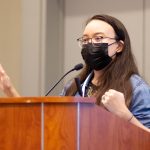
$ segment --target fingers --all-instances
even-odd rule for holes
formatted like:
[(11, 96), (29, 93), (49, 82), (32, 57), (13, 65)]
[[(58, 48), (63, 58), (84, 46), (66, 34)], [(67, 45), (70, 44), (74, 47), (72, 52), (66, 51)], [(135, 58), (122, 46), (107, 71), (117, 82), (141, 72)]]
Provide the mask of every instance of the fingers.
[(106, 102), (105, 94), (104, 96), (103, 94), (101, 101), (104, 105)]
[(128, 117), (129, 111), (125, 103), (125, 101), (124, 94), (115, 90), (111, 89), (107, 91), (107, 93), (106, 91), (102, 97), (101, 102), (107, 110), (118, 116), (127, 120)]
[(8, 76), (6, 75), (1, 75), (0, 77), (0, 81), (1, 83), (5, 83), (9, 80), (10, 80)]
[(101, 103), (102, 102), (104, 104), (108, 102), (113, 95), (114, 94), (114, 90), (111, 89), (106, 92), (105, 93), (102, 97)]
[(7, 74), (5, 72), (1, 64), (0, 65), (0, 81), (2, 82), (8, 80), (9, 80), (9, 78)]
[(117, 91), (112, 89), (111, 89), (107, 91), (106, 91), (102, 97), (101, 101), (104, 105), (107, 104), (111, 103), (111, 101), (122, 100), (120, 99), (124, 100), (124, 96), (123, 93)]
[(5, 90), (5, 89), (10, 87), (10, 81), (9, 77), (4, 70), (1, 64), (0, 65), (0, 89)]
[(5, 74), (5, 72), (1, 64), (0, 65), (0, 76)]

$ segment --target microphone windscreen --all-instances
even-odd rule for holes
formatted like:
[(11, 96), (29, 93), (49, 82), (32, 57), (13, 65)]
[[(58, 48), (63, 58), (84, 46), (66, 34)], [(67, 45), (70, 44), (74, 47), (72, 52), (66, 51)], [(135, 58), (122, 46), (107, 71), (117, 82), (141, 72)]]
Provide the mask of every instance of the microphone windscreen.
[(79, 70), (83, 68), (83, 64), (81, 63), (79, 64), (77, 64), (74, 68), (74, 70)]

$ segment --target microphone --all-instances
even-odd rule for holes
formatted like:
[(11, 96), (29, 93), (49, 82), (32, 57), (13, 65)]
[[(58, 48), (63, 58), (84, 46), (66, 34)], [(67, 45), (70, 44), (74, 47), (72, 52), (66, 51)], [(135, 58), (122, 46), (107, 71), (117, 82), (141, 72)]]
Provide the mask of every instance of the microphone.
[(83, 68), (83, 64), (81, 63), (76, 65), (75, 65), (73, 69), (70, 70), (61, 77), (56, 83), (45, 95), (46, 96), (50, 95), (49, 94), (58, 84), (66, 75), (75, 70), (77, 71)]

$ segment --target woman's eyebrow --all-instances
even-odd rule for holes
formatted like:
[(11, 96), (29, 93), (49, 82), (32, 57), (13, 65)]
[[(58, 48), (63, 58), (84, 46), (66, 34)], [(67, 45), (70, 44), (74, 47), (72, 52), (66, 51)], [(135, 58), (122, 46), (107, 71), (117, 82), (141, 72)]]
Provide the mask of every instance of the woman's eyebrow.
[(102, 32), (98, 32), (93, 35), (100, 35), (98, 34), (102, 35), (106, 35)]
[[(93, 36), (101, 34), (99, 35), (106, 35), (102, 32), (97, 32), (93, 34)], [(83, 34), (82, 38), (83, 37), (88, 37), (88, 34)]]
[(88, 35), (87, 34), (83, 34), (82, 38), (83, 37), (88, 37)]

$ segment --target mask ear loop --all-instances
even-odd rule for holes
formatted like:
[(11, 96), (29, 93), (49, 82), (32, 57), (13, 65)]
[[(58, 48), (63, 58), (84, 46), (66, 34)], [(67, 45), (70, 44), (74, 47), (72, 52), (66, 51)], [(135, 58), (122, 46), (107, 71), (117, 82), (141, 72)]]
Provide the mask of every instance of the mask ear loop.
[(107, 46), (110, 46), (118, 42), (119, 41), (116, 41), (112, 43)]
[(109, 46), (110, 46), (120, 41), (118, 37), (115, 38), (116, 41), (108, 45)]
[[(118, 40), (108, 45), (109, 46), (110, 46), (118, 42)], [(110, 55), (111, 58), (116, 55), (117, 51), (111, 56)]]
[[(108, 45), (109, 46), (110, 46), (120, 41), (119, 38), (116, 38), (116, 41)], [(110, 55), (111, 58), (116, 55), (117, 51), (111, 56)]]

